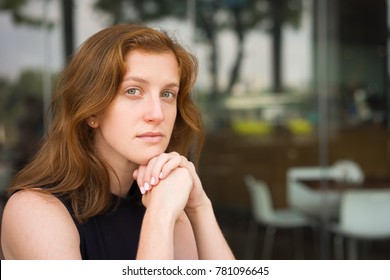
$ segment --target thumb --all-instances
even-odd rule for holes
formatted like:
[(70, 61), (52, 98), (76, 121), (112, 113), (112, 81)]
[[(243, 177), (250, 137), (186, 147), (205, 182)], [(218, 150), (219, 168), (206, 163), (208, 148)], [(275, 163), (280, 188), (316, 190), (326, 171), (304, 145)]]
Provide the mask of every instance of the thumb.
[(137, 180), (138, 174), (138, 169), (136, 169), (133, 173), (133, 177), (136, 181)]

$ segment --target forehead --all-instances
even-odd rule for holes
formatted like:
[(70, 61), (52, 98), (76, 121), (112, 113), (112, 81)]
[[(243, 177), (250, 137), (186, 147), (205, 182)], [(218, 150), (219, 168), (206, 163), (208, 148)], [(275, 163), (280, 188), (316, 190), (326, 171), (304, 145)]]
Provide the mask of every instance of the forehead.
[(153, 74), (158, 74), (162, 76), (179, 76), (179, 65), (175, 56), (172, 51), (162, 52), (153, 52), (141, 50), (134, 50), (129, 52), (125, 56), (124, 61), (126, 69), (126, 73), (124, 78), (126, 79), (126, 76), (136, 73), (148, 75), (148, 73)]
[(160, 58), (161, 59), (168, 59), (176, 62), (176, 63), (178, 67), (178, 61), (173, 51), (169, 50), (163, 51), (155, 51), (140, 49), (134, 49), (129, 51), (125, 54), (124, 59), (125, 62), (143, 60)]

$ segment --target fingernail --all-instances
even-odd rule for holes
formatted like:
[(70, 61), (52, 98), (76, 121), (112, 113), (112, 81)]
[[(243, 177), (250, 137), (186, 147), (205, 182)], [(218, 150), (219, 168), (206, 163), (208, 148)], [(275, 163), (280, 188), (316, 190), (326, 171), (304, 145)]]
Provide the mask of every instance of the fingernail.
[(153, 176), (151, 179), (151, 185), (154, 185), (155, 183), (155, 178)]
[(163, 173), (161, 172), (160, 171), (159, 178), (161, 179), (163, 177)]
[(145, 190), (143, 186), (140, 187), (141, 194), (145, 194)]
[(146, 182), (145, 182), (143, 187), (145, 191), (148, 191), (149, 189), (149, 184)]

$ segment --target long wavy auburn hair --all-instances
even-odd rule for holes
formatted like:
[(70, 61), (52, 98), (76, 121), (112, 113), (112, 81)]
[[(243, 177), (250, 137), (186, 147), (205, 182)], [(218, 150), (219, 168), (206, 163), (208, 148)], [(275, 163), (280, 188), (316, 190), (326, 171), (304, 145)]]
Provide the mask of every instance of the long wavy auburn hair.
[(173, 131), (167, 152), (174, 151), (191, 158), (197, 166), (204, 141), (204, 134), (200, 114), (193, 101), (190, 94), (196, 80), (198, 69), (197, 59), (191, 54), (173, 38), (164, 32), (149, 27), (129, 24), (123, 24), (110, 27), (99, 32), (88, 39), (71, 59), (60, 76), (52, 106), (52, 119), (41, 147), (32, 161), (16, 175), (9, 189), (10, 194), (22, 189), (35, 188), (41, 188), (50, 193), (70, 200), (77, 219), (81, 222), (108, 209), (111, 197), (109, 185), (109, 166), (96, 151), (93, 144), (94, 131), (87, 123), (87, 118), (94, 116), (102, 116), (117, 94), (123, 78), (127, 70), (124, 61), (125, 55), (133, 50), (141, 50), (154, 53), (173, 52), (178, 62), (180, 74), (180, 85), (177, 103), (177, 115)]

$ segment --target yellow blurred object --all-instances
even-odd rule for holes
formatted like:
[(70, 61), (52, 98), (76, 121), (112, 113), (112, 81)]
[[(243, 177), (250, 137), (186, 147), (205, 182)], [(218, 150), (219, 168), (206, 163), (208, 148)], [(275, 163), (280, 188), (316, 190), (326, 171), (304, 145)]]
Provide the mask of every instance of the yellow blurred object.
[(298, 119), (293, 119), (287, 122), (287, 127), (289, 130), (291, 132), (296, 135), (305, 135), (311, 133), (313, 129), (312, 124), (308, 121), (304, 119), (300, 118)]
[(261, 121), (234, 121), (232, 125), (233, 129), (234, 132), (241, 135), (269, 135), (272, 131), (272, 126), (269, 122)]

